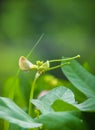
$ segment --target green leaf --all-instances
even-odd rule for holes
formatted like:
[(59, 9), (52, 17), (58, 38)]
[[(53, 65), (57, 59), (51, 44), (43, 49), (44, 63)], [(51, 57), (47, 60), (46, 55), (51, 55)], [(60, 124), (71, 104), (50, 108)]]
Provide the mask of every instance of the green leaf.
[(42, 124), (34, 122), (34, 120), (29, 116), (21, 109), (11, 100), (7, 98), (1, 97), (0, 98), (0, 118), (7, 120), (8, 122), (16, 124), (21, 127), (26, 128), (33, 128), (42, 126)]
[[(14, 95), (15, 91), (19, 86), (19, 81), (18, 77), (11, 77), (7, 79), (4, 85), (3, 91), (3, 95), (6, 97), (8, 97), (12, 99), (14, 98)], [(10, 91), (9, 92), (9, 90), (10, 90)]]
[(74, 95), (70, 89), (63, 87), (59, 87), (55, 88), (49, 92), (47, 92), (49, 93), (44, 96), (38, 99), (33, 99), (31, 102), (43, 113), (47, 113), (51, 111), (51, 112), (54, 111), (51, 106), (54, 102), (55, 101), (58, 99), (65, 101), (69, 103), (74, 104), (75, 102)]
[(52, 104), (52, 108), (56, 111), (61, 111), (59, 112), (64, 111), (79, 111), (79, 110), (73, 103), (73, 105), (67, 102), (61, 100), (57, 100)]
[(95, 97), (95, 77), (83, 68), (77, 61), (73, 60), (74, 61), (70, 61), (72, 62), (68, 65), (63, 66), (62, 69), (63, 72), (69, 80), (74, 86), (74, 87), (80, 91), (81, 92), (88, 97)]
[[(23, 129), (19, 126), (15, 124), (11, 123), (10, 124), (8, 130), (21, 130)], [(5, 128), (5, 130), (6, 130), (6, 129)], [(26, 128), (26, 130), (27, 130), (27, 129)]]
[(36, 121), (43, 123), (45, 125), (43, 125), (45, 129), (45, 130), (49, 129), (47, 130), (84, 130), (84, 125), (83, 121), (79, 118), (75, 117), (77, 116), (72, 115), (72, 113), (68, 112), (52, 112), (39, 116), (38, 120), (37, 118)]
[(25, 102), (26, 102), (27, 108), (29, 104), (30, 90), (31, 86), (31, 82), (29, 78), (30, 77), (26, 75), (26, 72), (25, 74), (20, 72), (19, 79), (20, 88)]
[(19, 105), (21, 107), (25, 106), (26, 104), (23, 96), (20, 88), (19, 81), (18, 77), (14, 76), (16, 77), (11, 77), (6, 80), (3, 91), (3, 96), (6, 97), (11, 98), (13, 100), (14, 99), (17, 105)]
[(82, 103), (77, 105), (77, 106), (81, 111), (90, 112), (95, 112), (95, 98), (90, 98), (88, 99)]

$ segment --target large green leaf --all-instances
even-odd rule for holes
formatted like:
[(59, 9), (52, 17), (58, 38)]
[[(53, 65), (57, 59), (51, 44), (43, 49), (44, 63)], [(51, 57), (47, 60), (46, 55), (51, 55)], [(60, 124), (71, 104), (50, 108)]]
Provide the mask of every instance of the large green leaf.
[(76, 111), (89, 112), (95, 112), (95, 98), (88, 98), (87, 100), (82, 103), (78, 104), (71, 104), (62, 100), (57, 100), (52, 104), (52, 108), (56, 111), (61, 111), (59, 112), (64, 111)]
[(84, 130), (84, 125), (83, 120), (80, 120), (82, 119), (75, 117), (77, 116), (72, 115), (72, 113), (68, 112), (49, 112), (51, 113), (44, 114), (38, 117), (40, 118), (36, 119), (36, 121), (43, 123), (44, 129), (47, 130), (47, 129), (50, 130)]
[(87, 100), (82, 103), (77, 105), (77, 109), (78, 107), (81, 111), (90, 112), (95, 112), (95, 98), (88, 98)]
[(95, 77), (84, 69), (77, 61), (73, 60), (70, 64), (62, 67), (62, 70), (66, 76), (69, 80), (75, 87), (77, 89), (88, 97), (95, 97)]
[(61, 100), (57, 100), (52, 104), (52, 108), (56, 111), (61, 111), (59, 112), (64, 111), (78, 111), (91, 112), (95, 112), (95, 98), (90, 98), (88, 99), (82, 103), (78, 104), (72, 104), (65, 102)]
[(49, 92), (49, 93), (42, 97), (38, 99), (33, 99), (32, 102), (42, 113), (47, 113), (51, 111), (51, 112), (54, 111), (52, 107), (51, 106), (54, 102), (55, 101), (58, 99), (59, 99), (72, 104), (76, 104), (75, 103), (74, 95), (70, 89), (63, 87), (58, 87), (56, 88), (55, 88)]
[(7, 98), (1, 97), (0, 98), (0, 118), (7, 120), (8, 122), (16, 124), (20, 126), (20, 127), (27, 128), (33, 128), (42, 126), (42, 124), (34, 122), (34, 120), (29, 116), (21, 109), (11, 100)]
[(64, 111), (79, 111), (79, 109), (73, 104), (71, 104), (62, 100), (57, 100), (52, 104), (52, 108), (56, 111), (61, 111), (59, 112)]

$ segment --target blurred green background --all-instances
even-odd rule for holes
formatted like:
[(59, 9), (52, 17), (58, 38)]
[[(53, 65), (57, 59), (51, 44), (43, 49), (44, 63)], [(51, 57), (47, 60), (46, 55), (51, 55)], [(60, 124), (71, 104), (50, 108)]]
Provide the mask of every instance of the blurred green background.
[[(7, 78), (16, 74), (18, 67), (18, 60), (21, 55), (27, 55), (27, 54), (32, 48), (38, 39), (41, 35), (43, 33), (45, 34), (44, 37), (39, 44), (30, 57), (30, 60), (34, 62), (37, 60), (44, 60), (57, 58), (61, 58), (62, 56), (66, 56), (70, 57), (78, 54), (82, 55), (80, 61), (83, 65), (83, 63), (87, 62), (90, 67), (93, 74), (95, 74), (95, 39), (95, 1), (93, 0), (65, 0), (59, 0), (61, 1), (53, 0), (1, 0), (0, 3), (0, 60), (1, 58), (0, 67), (0, 95), (4, 84)], [(56, 76), (61, 77), (61, 73), (57, 69), (54, 73)]]

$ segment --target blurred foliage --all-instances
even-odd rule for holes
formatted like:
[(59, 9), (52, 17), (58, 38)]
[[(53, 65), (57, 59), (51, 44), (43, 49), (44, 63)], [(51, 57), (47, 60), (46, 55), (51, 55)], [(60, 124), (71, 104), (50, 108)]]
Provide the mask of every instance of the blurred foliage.
[[(28, 128), (34, 129), (36, 130), (36, 127), (40, 127), (37, 129), (48, 130), (64, 130), (74, 130), (72, 129), (79, 130), (90, 130), (95, 129), (95, 86), (95, 76), (88, 72), (80, 63), (75, 60), (71, 60), (70, 64), (62, 66), (62, 73), (67, 77), (68, 81), (62, 80), (59, 79), (49, 74), (45, 74), (41, 75), (40, 76), (37, 80), (35, 86), (34, 97), (30, 99), (31, 95), (30, 89), (32, 88), (33, 90), (33, 78), (35, 82), (35, 80), (32, 72), (20, 72), (19, 70), (19, 75), (9, 78), (8, 79), (5, 84), (4, 89), (4, 97), (0, 97), (0, 118), (4, 120), (0, 120), (0, 129), (5, 130), (28, 130)], [(29, 110), (29, 100), (33, 105), (31, 111), (32, 111), (32, 115), (30, 115)], [(39, 97), (39, 94), (42, 94), (43, 91), (45, 95)], [(63, 60), (62, 65), (64, 62)]]
[[(31, 49), (35, 43), (36, 41), (42, 33), (45, 33), (45, 36), (35, 50), (35, 52), (31, 55), (30, 59), (34, 61), (34, 63), (36, 59), (41, 59), (43, 60), (56, 58), (60, 58), (64, 55), (65, 56), (71, 56), (75, 55), (79, 53), (81, 56), (81, 62), (86, 61), (88, 62), (88, 66), (89, 66), (93, 69), (91, 70), (95, 75), (95, 64), (93, 58), (94, 60), (95, 52), (95, 19), (95, 1), (93, 0), (83, 0), (85, 1), (79, 0), (78, 1), (72, 0), (66, 0), (68, 1), (60, 0), (61, 1), (53, 0), (40, 0), (42, 1), (36, 0), (31, 0), (33, 1), (27, 0), (18, 0), (20, 1), (12, 0), (1, 0), (0, 3), (0, 57), (1, 61), (0, 68), (0, 95), (1, 93), (1, 89), (3, 85), (7, 78), (7, 77), (15, 75), (18, 67), (18, 60), (19, 56), (24, 55), (26, 55)], [(60, 76), (58, 77), (61, 77), (61, 72), (55, 71), (58, 72)], [(55, 74), (54, 71), (53, 74)]]

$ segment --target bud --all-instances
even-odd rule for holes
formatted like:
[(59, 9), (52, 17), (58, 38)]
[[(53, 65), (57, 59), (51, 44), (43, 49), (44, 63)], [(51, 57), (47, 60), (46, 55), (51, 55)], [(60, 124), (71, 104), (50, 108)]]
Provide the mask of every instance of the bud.
[(23, 70), (27, 71), (33, 69), (35, 69), (33, 70), (37, 69), (37, 66), (33, 64), (23, 56), (22, 55), (19, 59), (19, 66), (21, 70)]
[(40, 66), (38, 66), (38, 69), (37, 69), (40, 74), (41, 74), (49, 69), (50, 66), (49, 61), (47, 61)]
[(49, 69), (50, 65), (48, 60), (42, 65), (45, 71)]
[(39, 66), (38, 67), (42, 65), (43, 63), (43, 61), (38, 61), (35, 63)]

